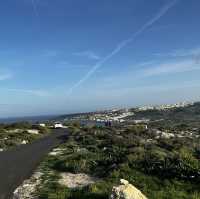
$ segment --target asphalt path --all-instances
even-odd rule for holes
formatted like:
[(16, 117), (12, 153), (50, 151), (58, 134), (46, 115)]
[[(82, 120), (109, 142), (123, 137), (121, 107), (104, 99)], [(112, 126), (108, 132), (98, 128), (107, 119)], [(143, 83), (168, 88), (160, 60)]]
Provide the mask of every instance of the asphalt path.
[(12, 199), (12, 195), (14, 191), (18, 186), (22, 184), (24, 180), (28, 179), (33, 173), (43, 159), (53, 148), (57, 146), (65, 140), (67, 139), (67, 129), (59, 129), (55, 130), (49, 135), (37, 140), (31, 144), (24, 145), (17, 148), (13, 150), (2, 152), (0, 152), (0, 199)]

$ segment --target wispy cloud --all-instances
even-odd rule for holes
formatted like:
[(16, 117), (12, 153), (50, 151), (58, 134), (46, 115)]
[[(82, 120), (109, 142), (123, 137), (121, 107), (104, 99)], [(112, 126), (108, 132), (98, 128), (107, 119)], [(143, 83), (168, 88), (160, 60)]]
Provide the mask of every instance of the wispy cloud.
[(46, 57), (55, 57), (59, 55), (59, 52), (56, 50), (45, 50), (42, 55)]
[(31, 0), (31, 1), (33, 8), (34, 14), (37, 16), (35, 17), (39, 17), (39, 12), (38, 12), (36, 0)]
[(0, 81), (11, 79), (13, 78), (13, 74), (8, 72), (8, 73), (1, 72), (3, 73), (1, 73), (0, 71)]
[(97, 63), (93, 66), (91, 70), (81, 79), (71, 87), (67, 94), (71, 94), (74, 89), (78, 87), (83, 83), (101, 67), (105, 63), (118, 53), (129, 44), (131, 43), (140, 35), (146, 30), (152, 26), (155, 23), (163, 16), (167, 13), (167, 11), (175, 5), (178, 1), (179, 0), (174, 0), (170, 2), (162, 7), (156, 15), (147, 22), (136, 32), (129, 38), (120, 42), (114, 50), (109, 54), (103, 58)]
[(195, 59), (183, 59), (185, 60), (174, 61), (170, 61), (163, 63), (152, 66), (154, 65), (151, 65), (150, 67), (143, 69), (139, 72), (141, 76), (145, 77), (154, 76), (169, 74), (178, 73), (188, 72), (191, 71), (200, 70), (200, 65), (193, 60)]
[(142, 76), (150, 76), (166, 74), (178, 73), (197, 70), (200, 70), (200, 47), (196, 48), (190, 49), (180, 49), (174, 50), (170, 52), (164, 53), (160, 53), (154, 54), (160, 59), (156, 59), (139, 64), (143, 69), (139, 72), (143, 74)]
[(76, 69), (87, 68), (89, 67), (89, 65), (79, 64), (74, 64), (67, 61), (61, 61), (57, 63), (57, 66), (59, 66), (63, 68), (63, 67), (72, 69)]
[(88, 51), (78, 52), (73, 53), (73, 55), (81, 57), (85, 57), (89, 59), (95, 60), (99, 60), (100, 58), (101, 57), (94, 52), (89, 50)]
[(195, 56), (200, 56), (200, 47), (196, 47), (198, 48), (186, 49), (177, 49), (167, 53), (155, 53), (156, 56), (163, 57), (180, 57)]
[(40, 97), (46, 97), (50, 95), (49, 92), (42, 90), (38, 90), (24, 89), (5, 89), (6, 91), (19, 93), (23, 93), (31, 95), (34, 95)]
[(95, 90), (101, 90), (103, 87), (103, 90), (111, 90), (115, 88), (121, 91), (128, 87), (126, 86), (129, 85), (136, 85), (145, 84), (146, 81), (149, 77), (151, 81), (152, 79), (153, 78), (162, 77), (170, 75), (170, 76), (174, 75), (188, 72), (192, 72), (199, 73), (200, 71), (200, 63), (196, 62), (192, 57), (188, 58), (180, 59), (176, 60), (170, 59), (159, 61), (161, 60), (155, 60), (138, 63), (137, 63), (132, 66), (132, 70), (128, 70), (120, 73), (114, 73), (113, 75), (105, 76), (103, 77), (99, 83), (100, 84), (96, 83), (95, 87), (98, 88)]

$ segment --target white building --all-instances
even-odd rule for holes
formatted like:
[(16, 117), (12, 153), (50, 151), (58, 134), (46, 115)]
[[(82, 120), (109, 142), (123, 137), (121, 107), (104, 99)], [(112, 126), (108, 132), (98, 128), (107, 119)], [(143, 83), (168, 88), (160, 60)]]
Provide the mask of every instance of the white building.
[(40, 123), (39, 126), (42, 127), (46, 127), (46, 124), (44, 123)]
[(30, 129), (26, 131), (30, 134), (35, 134), (35, 135), (39, 134), (39, 130), (35, 129)]
[(57, 123), (54, 124), (54, 128), (56, 129), (61, 128), (63, 128), (63, 125), (62, 124), (57, 122)]

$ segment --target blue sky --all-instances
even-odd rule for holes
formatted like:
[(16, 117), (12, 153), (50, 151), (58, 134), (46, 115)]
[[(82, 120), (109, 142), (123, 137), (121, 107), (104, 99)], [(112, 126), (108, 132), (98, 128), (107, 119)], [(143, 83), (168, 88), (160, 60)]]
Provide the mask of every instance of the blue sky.
[(31, 115), (58, 114), (85, 111), (100, 110), (105, 108), (120, 107), (126, 107), (150, 104), (173, 103), (179, 101), (200, 99), (200, 31), (199, 20), (200, 0), (156, 0), (152, 1), (144, 0), (55, 0), (7, 0), (0, 2), (0, 23), (1, 27), (0, 38), (0, 117), (5, 117)]

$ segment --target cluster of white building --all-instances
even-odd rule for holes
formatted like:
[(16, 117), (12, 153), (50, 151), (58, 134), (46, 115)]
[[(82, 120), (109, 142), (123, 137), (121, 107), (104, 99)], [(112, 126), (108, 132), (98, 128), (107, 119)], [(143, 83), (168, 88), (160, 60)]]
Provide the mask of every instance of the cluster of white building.
[[(63, 128), (68, 128), (65, 126), (60, 122), (55, 122), (53, 125), (49, 126), (48, 127), (56, 129)], [(46, 127), (46, 124), (45, 123), (44, 123), (37, 124), (41, 127)]]
[(185, 107), (195, 104), (192, 102), (179, 102), (181, 103), (169, 104), (154, 106), (147, 106), (139, 107), (138, 109), (139, 111), (154, 110), (164, 110), (168, 109), (177, 108)]
[(94, 114), (94, 115), (90, 117), (90, 121), (91, 120), (99, 122), (105, 122), (109, 121), (114, 122), (124, 122), (126, 117), (128, 117), (134, 115), (134, 113), (132, 112), (122, 112), (120, 113), (116, 111), (112, 111), (107, 113), (102, 113)]

